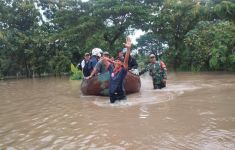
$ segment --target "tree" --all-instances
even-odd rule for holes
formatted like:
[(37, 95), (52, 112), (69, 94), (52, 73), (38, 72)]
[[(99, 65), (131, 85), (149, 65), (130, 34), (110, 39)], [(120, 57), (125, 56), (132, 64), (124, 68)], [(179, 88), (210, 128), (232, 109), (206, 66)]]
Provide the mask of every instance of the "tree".
[(168, 58), (168, 63), (172, 65), (175, 70), (181, 63), (182, 52), (185, 48), (183, 42), (184, 37), (187, 32), (194, 28), (195, 24), (202, 18), (203, 14), (203, 7), (198, 3), (194, 1), (182, 0), (184, 1), (172, 0), (165, 0), (160, 8), (157, 8), (155, 13), (152, 16), (153, 23), (151, 27), (152, 32), (155, 34), (168, 44), (169, 48), (166, 54)]
[(35, 8), (32, 2), (28, 0), (20, 0), (18, 1), (2, 1), (1, 3), (1, 7), (3, 7), (2, 12), (0, 16), (1, 27), (4, 34), (3, 41), (4, 41), (3, 46), (2, 48), (1, 46), (1, 51), (5, 51), (5, 55), (6, 59), (11, 59), (9, 66), (10, 67), (9, 71), (13, 73), (21, 72), (25, 72), (28, 78), (32, 75), (31, 68), (32, 67), (31, 60), (33, 52), (32, 47), (32, 37), (31, 35), (34, 30), (34, 28), (38, 26), (38, 21), (37, 23), (40, 14), (39, 13)]
[(144, 55), (149, 54), (147, 55), (151, 54), (155, 54), (156, 56), (161, 54), (164, 53), (167, 47), (166, 48), (167, 43), (164, 41), (163, 41), (158, 37), (154, 34), (152, 33), (148, 33), (142, 36), (138, 39), (137, 38), (138, 45), (137, 43), (137, 48), (141, 54), (146, 54)]
[[(69, 70), (70, 62), (75, 64), (80, 60), (85, 52), (89, 52), (95, 47), (99, 47), (105, 51), (109, 51), (112, 55), (116, 55), (118, 50), (123, 48), (123, 40), (136, 29), (140, 29), (148, 33), (140, 38), (137, 47), (141, 48), (143, 53), (157, 53), (163, 51), (165, 60), (167, 64), (175, 69), (194, 70), (235, 70), (230, 65), (234, 66), (234, 49), (233, 41), (230, 37), (234, 35), (234, 30), (235, 2), (232, 0), (202, 0), (200, 1), (176, 0), (91, 0), (84, 2), (80, 0), (57, 0), (53, 1), (43, 0), (31, 1), (33, 0), (0, 0), (0, 76), (6, 76), (20, 74), (30, 77), (34, 75), (40, 75), (45, 72), (50, 73), (60, 74)], [(209, 43), (213, 46), (204, 44), (205, 40)], [(147, 60), (143, 55), (138, 58)], [(195, 38), (194, 42), (189, 41)], [(205, 57), (208, 53), (209, 57)]]
[(136, 28), (136, 29), (144, 27), (146, 23), (148, 18), (146, 17), (150, 12), (149, 6), (148, 5), (144, 5), (141, 1), (136, 1), (128, 0), (124, 1), (120, 0), (91, 0), (91, 3), (95, 5), (93, 5), (93, 9), (92, 16), (96, 18), (97, 18), (100, 23), (102, 29), (99, 33), (103, 36), (103, 40), (107, 43), (107, 47), (106, 48), (110, 50), (117, 49), (121, 49), (122, 41), (120, 44), (120, 41), (124, 39), (126, 35), (124, 34), (131, 32), (130, 28)]
[(217, 22), (201, 21), (203, 22), (199, 22), (195, 29), (194, 29), (187, 33), (185, 40), (186, 46), (192, 50), (191, 59), (192, 60), (191, 67), (192, 70), (196, 70), (198, 71), (210, 69), (211, 70), (234, 70), (235, 68), (235, 58), (235, 54), (233, 50), (234, 48), (235, 50), (235, 28), (233, 24), (227, 21), (215, 21)]

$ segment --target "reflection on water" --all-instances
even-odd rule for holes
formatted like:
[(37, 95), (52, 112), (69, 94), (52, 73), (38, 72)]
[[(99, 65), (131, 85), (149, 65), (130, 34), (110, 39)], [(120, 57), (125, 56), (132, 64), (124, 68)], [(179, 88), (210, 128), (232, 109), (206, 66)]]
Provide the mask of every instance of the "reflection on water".
[(209, 73), (200, 73), (195, 74), (191, 73), (170, 73), (167, 88), (160, 90), (152, 90), (152, 80), (147, 76), (142, 77), (142, 83), (141, 92), (129, 95), (126, 101), (121, 101), (110, 105), (108, 97), (88, 96), (83, 96), (79, 89), (80, 81), (71, 81), (67, 78), (53, 78), (0, 81), (0, 150), (31, 149), (41, 150), (60, 149), (100, 149), (104, 150), (115, 149), (176, 149), (204, 149), (208, 150), (215, 149), (234, 149), (235, 145), (235, 78), (234, 74)]

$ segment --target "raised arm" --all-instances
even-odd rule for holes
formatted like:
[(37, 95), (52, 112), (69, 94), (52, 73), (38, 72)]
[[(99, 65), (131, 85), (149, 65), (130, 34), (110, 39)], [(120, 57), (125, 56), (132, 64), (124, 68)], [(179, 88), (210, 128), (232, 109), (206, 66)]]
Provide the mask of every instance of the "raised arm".
[(128, 69), (128, 62), (130, 54), (131, 48), (131, 43), (132, 45), (130, 37), (127, 37), (126, 39), (126, 43), (123, 43), (124, 45), (127, 49), (127, 50), (124, 60), (124, 64), (123, 65), (125, 69)]

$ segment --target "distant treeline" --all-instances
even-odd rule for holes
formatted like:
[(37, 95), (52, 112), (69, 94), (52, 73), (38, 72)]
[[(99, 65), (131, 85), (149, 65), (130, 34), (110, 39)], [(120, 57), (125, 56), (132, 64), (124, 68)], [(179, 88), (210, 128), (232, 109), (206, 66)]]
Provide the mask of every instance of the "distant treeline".
[(141, 29), (147, 33), (138, 39), (138, 44), (133, 47), (139, 52), (137, 57), (143, 60), (143, 56), (152, 53), (157, 54), (161, 54), (167, 65), (175, 70), (204, 71), (235, 71), (235, 4), (234, 0), (152, 0), (91, 0), (84, 2), (77, 0), (57, 0), (51, 1), (39, 0), (35, 1), (31, 0), (0, 0), (0, 77), (21, 75), (31, 77), (36, 74), (38, 76), (47, 73), (52, 73), (56, 75), (70, 71), (70, 63), (77, 64), (85, 52), (90, 52), (92, 48), (97, 47), (116, 55), (118, 50), (122, 49), (122, 44), (126, 36), (131, 34), (136, 29)]

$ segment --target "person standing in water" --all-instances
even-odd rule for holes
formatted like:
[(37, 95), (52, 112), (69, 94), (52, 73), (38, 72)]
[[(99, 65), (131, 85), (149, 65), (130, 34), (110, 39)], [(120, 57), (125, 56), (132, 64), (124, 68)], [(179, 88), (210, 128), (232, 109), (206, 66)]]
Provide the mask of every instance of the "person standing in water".
[(109, 83), (109, 91), (110, 103), (114, 103), (117, 100), (126, 100), (126, 93), (124, 87), (124, 80), (127, 74), (128, 68), (128, 62), (130, 53), (131, 45), (131, 40), (128, 36), (124, 44), (127, 49), (126, 56), (125, 54), (124, 62), (118, 59), (113, 62), (113, 61), (107, 58), (103, 58), (102, 60), (107, 68), (109, 72), (110, 76)]
[(167, 73), (167, 71), (165, 63), (158, 58), (156, 59), (155, 55), (153, 54), (151, 54), (150, 57), (150, 64), (142, 70), (139, 74), (141, 75), (146, 72), (149, 71), (149, 75), (152, 77), (153, 83), (153, 88), (156, 89), (161, 89), (165, 87), (166, 87)]

